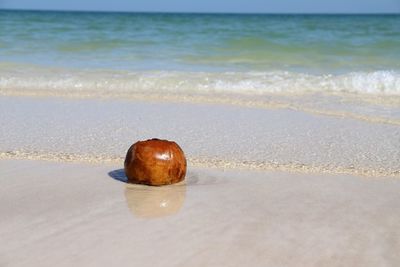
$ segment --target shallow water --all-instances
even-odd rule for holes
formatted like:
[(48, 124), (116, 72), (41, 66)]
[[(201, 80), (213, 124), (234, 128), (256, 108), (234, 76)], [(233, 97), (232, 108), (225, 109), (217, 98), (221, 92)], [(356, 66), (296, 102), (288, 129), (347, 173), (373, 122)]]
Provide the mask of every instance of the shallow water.
[(124, 157), (131, 144), (137, 141), (156, 137), (175, 141), (181, 146), (189, 160), (190, 166), (202, 166), (224, 168), (238, 168), (268, 170), (275, 169), (306, 172), (354, 173), (375, 176), (400, 176), (400, 133), (398, 125), (342, 117), (322, 116), (289, 109), (270, 109), (246, 108), (229, 105), (163, 103), (139, 101), (93, 100), (89, 99), (71, 100), (51, 98), (0, 97), (0, 124), (6, 126), (0, 128), (0, 136), (4, 141), (0, 142), (0, 158), (95, 162), (100, 163), (111, 162), (123, 164)]

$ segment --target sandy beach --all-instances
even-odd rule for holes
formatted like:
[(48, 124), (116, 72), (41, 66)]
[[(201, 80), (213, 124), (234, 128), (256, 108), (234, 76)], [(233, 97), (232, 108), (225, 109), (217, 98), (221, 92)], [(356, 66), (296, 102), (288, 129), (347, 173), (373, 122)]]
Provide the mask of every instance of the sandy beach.
[(186, 183), (164, 187), (149, 187), (123, 183), (124, 176), (120, 165), (101, 165), (18, 160), (1, 160), (0, 165), (1, 189), (1, 211), (0, 231), (2, 238), (0, 249), (0, 262), (2, 266), (226, 266), (395, 266), (399, 263), (400, 237), (398, 229), (400, 220), (400, 180), (395, 178), (367, 178), (343, 175), (301, 174), (289, 174), (284, 172), (228, 171), (190, 167)]
[[(0, 265), (6, 266), (244, 266), (396, 266), (399, 262), (400, 190), (398, 146), (398, 126), (352, 119), (317, 115), (286, 109), (263, 109), (239, 107), (232, 105), (184, 104), (149, 101), (124, 101), (116, 99), (73, 99), (5, 96), (0, 98), (2, 141), (0, 145), (1, 211), (0, 233), (2, 240), (0, 250)], [(132, 142), (154, 136), (178, 140), (189, 159), (187, 182), (167, 187), (151, 187), (127, 184), (122, 168), (125, 152)], [(385, 142), (374, 142), (382, 134)]]
[[(283, 14), (258, 14), (274, 5), (263, 1), (253, 1), (255, 14), (243, 13), (252, 1), (225, 3), (214, 1), (208, 10), (199, 8), (207, 2), (185, 3), (181, 7), (193, 5), (193, 13), (159, 12), (173, 3), (151, 4), (158, 12), (139, 12), (135, 9), (117, 7), (119, 1), (12, 1), (0, 1), (0, 267), (107, 266), (178, 267), (400, 267), (400, 16), (395, 14), (359, 14), (358, 9), (381, 12), (372, 5), (350, 3), (343, 15), (335, 13), (334, 5), (344, 5), (338, 1), (314, 1), (329, 13), (315, 14), (302, 3), (288, 4), (279, 1)], [(133, 143), (155, 138), (175, 141), (184, 152), (188, 166), (186, 180), (174, 185), (159, 187), (128, 184), (123, 169), (125, 156)], [(215, 12), (217, 6), (240, 9), (233, 14)], [(157, 153), (157, 158), (178, 160), (172, 152), (166, 157)], [(20, 10), (2, 9), (17, 7), (17, 2), (24, 2)], [(124, 1), (133, 7), (142, 1)], [(176, 169), (165, 171), (172, 174), (185, 173)], [(105, 12), (89, 11), (90, 6)]]

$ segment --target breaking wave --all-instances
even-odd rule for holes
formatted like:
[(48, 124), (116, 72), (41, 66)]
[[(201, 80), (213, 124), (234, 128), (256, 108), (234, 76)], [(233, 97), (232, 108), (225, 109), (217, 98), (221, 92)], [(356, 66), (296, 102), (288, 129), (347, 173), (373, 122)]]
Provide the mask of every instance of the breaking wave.
[(387, 70), (367, 72), (354, 72), (337, 75), (330, 74), (316, 75), (284, 71), (254, 72), (189, 72), (167, 71), (136, 71), (138, 72), (107, 70), (75, 70), (27, 67), (21, 68), (0, 66), (0, 91), (10, 91), (23, 93), (28, 92), (33, 94), (37, 91), (45, 91), (56, 95), (70, 92), (93, 93), (100, 94), (104, 93), (108, 95), (133, 92), (148, 93), (206, 94), (215, 93), (256, 95), (275, 94), (296, 94), (320, 92), (325, 93), (350, 93), (376, 95), (400, 95), (400, 72)]

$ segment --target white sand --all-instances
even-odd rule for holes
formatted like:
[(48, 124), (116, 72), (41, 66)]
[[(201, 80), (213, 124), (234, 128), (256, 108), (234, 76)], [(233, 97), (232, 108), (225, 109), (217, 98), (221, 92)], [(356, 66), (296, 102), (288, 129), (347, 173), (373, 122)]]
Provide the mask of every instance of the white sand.
[(162, 188), (128, 185), (118, 180), (123, 178), (119, 165), (91, 165), (37, 161), (11, 160), (1, 160), (0, 165), (0, 266), (274, 266), (374, 266), (400, 266), (400, 180), (395, 178), (366, 178), (340, 175), (290, 174), (278, 172), (208, 170), (190, 167), (186, 183)]
[[(190, 104), (138, 100), (41, 98), (0, 96), (0, 266), (241, 266), (375, 266), (400, 266), (400, 132), (398, 122), (370, 118), (375, 109), (364, 112), (362, 118), (346, 113), (333, 115), (299, 111), (295, 109), (273, 106), (260, 108), (202, 103)], [(124, 176), (120, 169), (127, 149), (135, 141), (154, 137), (172, 139), (182, 146), (189, 160), (189, 171), (186, 183), (158, 188), (127, 184), (120, 181)], [(382, 106), (383, 113), (391, 111)], [(397, 113), (386, 117), (397, 118)]]

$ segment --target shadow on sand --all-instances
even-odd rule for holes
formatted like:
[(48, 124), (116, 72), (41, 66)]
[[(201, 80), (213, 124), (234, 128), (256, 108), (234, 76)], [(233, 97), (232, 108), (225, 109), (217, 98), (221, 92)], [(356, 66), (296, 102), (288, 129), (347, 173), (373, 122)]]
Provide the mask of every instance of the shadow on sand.
[(118, 181), (126, 183), (128, 182), (128, 178), (126, 177), (124, 169), (118, 169), (108, 172), (108, 175), (112, 178)]
[[(188, 172), (186, 176), (185, 181), (177, 184), (176, 185), (194, 186), (205, 185), (218, 184), (223, 182), (223, 180), (210, 175), (202, 175), (202, 176), (201, 180), (198, 173), (192, 172)], [(109, 172), (108, 173), (109, 176), (115, 180), (129, 184), (128, 182), (128, 178), (126, 177), (124, 169), (117, 169)], [(143, 186), (151, 188), (157, 188), (157, 186), (151, 186), (141, 185)], [(165, 186), (160, 186), (162, 187), (166, 187), (175, 186), (173, 185), (169, 185)]]

